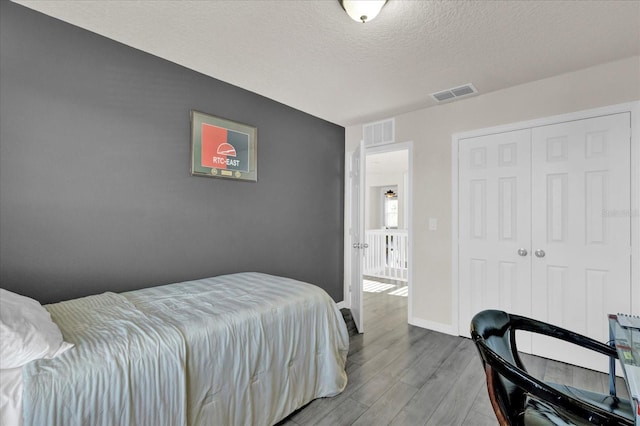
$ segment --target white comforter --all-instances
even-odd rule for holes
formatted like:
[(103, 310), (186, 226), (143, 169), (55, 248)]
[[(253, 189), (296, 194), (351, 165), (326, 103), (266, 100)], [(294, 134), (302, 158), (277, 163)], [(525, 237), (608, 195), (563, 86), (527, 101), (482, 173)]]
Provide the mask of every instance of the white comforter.
[(23, 389), (22, 378), (22, 367), (10, 369), (0, 369), (0, 425), (5, 426), (22, 426), (22, 393)]
[(337, 395), (345, 388), (347, 379), (344, 369), (348, 347), (348, 333), (336, 305), (321, 288), (298, 281), (256, 273), (243, 273), (135, 291), (118, 295), (110, 293), (47, 306), (67, 341), (76, 346), (56, 359), (33, 362), (24, 368), (24, 425), (60, 424), (65, 425), (83, 424), (100, 425), (122, 424), (139, 425), (271, 425), (314, 398)]

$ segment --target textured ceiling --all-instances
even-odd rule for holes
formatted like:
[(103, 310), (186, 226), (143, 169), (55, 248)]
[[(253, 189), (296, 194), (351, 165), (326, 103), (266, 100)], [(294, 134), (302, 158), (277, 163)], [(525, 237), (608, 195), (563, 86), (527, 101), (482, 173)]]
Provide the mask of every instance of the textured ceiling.
[(385, 118), (404, 112), (435, 105), (429, 93), (472, 82), (481, 94), (614, 60), (640, 54), (640, 1), (444, 1), (390, 0), (375, 20), (364, 25), (348, 18), (337, 0), (196, 0), (15, 0), (23, 5), (208, 75), (265, 96), (311, 114), (344, 126)]

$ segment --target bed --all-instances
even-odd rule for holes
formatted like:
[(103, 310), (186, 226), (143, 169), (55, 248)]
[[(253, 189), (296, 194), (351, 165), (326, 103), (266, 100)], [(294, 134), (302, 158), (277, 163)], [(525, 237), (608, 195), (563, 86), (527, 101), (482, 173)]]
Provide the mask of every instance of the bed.
[[(332, 299), (319, 287), (295, 280), (258, 273), (241, 273), (121, 293), (106, 293), (44, 306), (58, 327), (67, 347), (52, 348), (50, 354), (21, 366), (16, 380), (16, 369), (2, 370), (6, 379), (11, 371), (15, 380), (3, 384), (2, 394), (14, 393), (13, 399), (2, 407), (21, 407), (23, 425), (272, 425), (315, 398), (335, 396), (346, 387), (345, 365), (348, 348), (348, 333), (341, 315)], [(14, 401), (21, 388), (21, 400)]]

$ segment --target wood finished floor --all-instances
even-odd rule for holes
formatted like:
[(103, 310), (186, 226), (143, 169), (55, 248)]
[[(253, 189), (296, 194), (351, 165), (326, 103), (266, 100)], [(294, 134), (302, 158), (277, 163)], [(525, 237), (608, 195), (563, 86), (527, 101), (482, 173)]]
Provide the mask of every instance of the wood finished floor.
[[(478, 355), (471, 340), (427, 330), (407, 324), (407, 296), (402, 287), (374, 284), (364, 285), (378, 292), (364, 292), (365, 333), (350, 337), (350, 348), (347, 360), (348, 385), (341, 394), (332, 398), (322, 398), (313, 401), (278, 424), (278, 426), (300, 426), (323, 425), (329, 426), (420, 425), (463, 425), (480, 426), (497, 424), (486, 390), (484, 375)], [(533, 375), (544, 380), (560, 382), (603, 393), (608, 393), (608, 375), (546, 359), (523, 354), (523, 361)], [(625, 383), (620, 378), (617, 387), (621, 397), (625, 394)]]

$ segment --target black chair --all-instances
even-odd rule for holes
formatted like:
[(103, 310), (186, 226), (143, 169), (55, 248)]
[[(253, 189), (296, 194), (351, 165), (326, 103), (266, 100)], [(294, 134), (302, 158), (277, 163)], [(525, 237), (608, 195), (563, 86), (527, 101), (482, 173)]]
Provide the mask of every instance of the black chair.
[(500, 425), (634, 425), (634, 418), (630, 402), (613, 395), (605, 395), (575, 388), (564, 385), (541, 381), (529, 375), (518, 354), (515, 336), (517, 329), (554, 337), (600, 353), (608, 357), (618, 358), (616, 350), (610, 346), (562, 328), (528, 318), (496, 310), (484, 310), (473, 317), (471, 324), (471, 335), (480, 354), (486, 375), (487, 387), (492, 406)]

